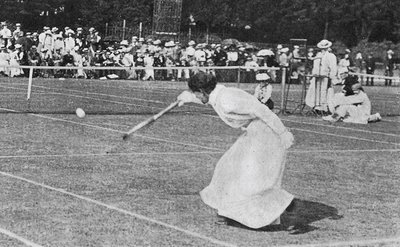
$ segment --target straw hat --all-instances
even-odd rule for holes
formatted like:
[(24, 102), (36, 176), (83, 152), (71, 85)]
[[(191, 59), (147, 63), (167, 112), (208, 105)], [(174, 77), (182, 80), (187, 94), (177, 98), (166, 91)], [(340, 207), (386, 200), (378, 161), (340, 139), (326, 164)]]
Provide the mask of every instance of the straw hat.
[(317, 45), (318, 48), (322, 49), (326, 49), (332, 46), (332, 42), (329, 41), (325, 39), (323, 40), (321, 40)]
[(259, 81), (264, 81), (270, 79), (270, 76), (266, 73), (261, 73), (256, 75), (256, 80)]
[(166, 42), (164, 46), (167, 47), (174, 47), (175, 45), (174, 41), (169, 41), (167, 42)]

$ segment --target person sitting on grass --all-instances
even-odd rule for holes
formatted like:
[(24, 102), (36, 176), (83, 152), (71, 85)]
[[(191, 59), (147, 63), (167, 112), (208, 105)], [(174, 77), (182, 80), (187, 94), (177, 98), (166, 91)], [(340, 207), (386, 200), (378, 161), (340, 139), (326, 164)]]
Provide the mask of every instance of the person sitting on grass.
[(177, 98), (180, 106), (186, 103), (199, 103), (211, 105), (218, 115), (225, 123), (234, 128), (241, 128), (244, 132), (217, 163), (210, 184), (199, 193), (204, 203), (217, 210), (217, 215), (223, 217), (222, 224), (237, 224), (236, 222), (253, 229), (280, 224), (280, 217), (284, 211), (291, 211), (294, 196), (281, 187), (286, 158), (287, 149), (293, 144), (294, 138), (290, 131), (286, 128), (276, 114), (266, 107), (252, 95), (240, 89), (218, 85), (216, 77), (205, 72), (201, 71), (190, 77), (188, 84), (190, 91), (184, 91)]
[(271, 99), (272, 91), (272, 86), (271, 84), (272, 80), (268, 74), (266, 73), (260, 73), (256, 75), (256, 79), (259, 83), (255, 89), (254, 95), (259, 101), (265, 105), (271, 110), (274, 108), (274, 103)]
[(348, 76), (345, 81), (345, 84), (343, 88), (343, 92), (336, 94), (328, 100), (328, 104), (332, 115), (327, 116), (323, 117), (323, 120), (331, 122), (336, 122), (341, 121), (351, 123), (366, 124), (369, 122), (374, 122), (379, 121), (382, 119), (379, 113), (371, 115), (371, 103), (367, 95), (364, 91), (359, 81), (357, 76)]

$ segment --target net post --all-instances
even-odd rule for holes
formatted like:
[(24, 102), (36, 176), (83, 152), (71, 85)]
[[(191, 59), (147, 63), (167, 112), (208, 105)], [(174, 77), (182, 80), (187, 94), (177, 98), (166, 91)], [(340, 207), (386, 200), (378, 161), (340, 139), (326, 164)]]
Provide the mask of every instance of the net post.
[(239, 67), (238, 68), (237, 84), (237, 87), (240, 88), (240, 83), (241, 75), (241, 71), (240, 73), (241, 68)]
[(281, 79), (282, 77), (281, 86), (281, 106), (280, 113), (285, 113), (286, 109), (284, 109), (285, 107), (285, 91), (286, 75), (286, 68), (284, 67), (282, 67), (282, 75)]
[(27, 96), (27, 100), (29, 100), (31, 95), (31, 91), (33, 76), (33, 67), (30, 67), (29, 72), (28, 88)]

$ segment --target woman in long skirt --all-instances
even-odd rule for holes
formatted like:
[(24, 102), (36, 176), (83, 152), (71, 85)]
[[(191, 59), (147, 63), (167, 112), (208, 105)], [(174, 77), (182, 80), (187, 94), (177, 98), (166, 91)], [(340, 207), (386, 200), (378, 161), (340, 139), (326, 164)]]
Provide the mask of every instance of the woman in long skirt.
[(293, 136), (285, 127), (277, 116), (267, 107), (260, 102), (252, 95), (240, 89), (226, 87), (222, 85), (217, 85), (215, 76), (200, 71), (189, 79), (189, 91), (182, 92), (178, 97), (180, 105), (191, 102), (197, 103), (210, 104), (225, 123), (234, 128), (242, 128), (244, 132), (226, 153), (222, 157), (217, 164), (210, 184), (200, 192), (203, 202), (213, 208), (218, 210), (218, 215), (234, 220), (248, 227), (256, 229), (269, 225), (280, 223), (280, 216), (291, 203), (295, 197), (280, 187), (285, 165), (286, 151), (293, 143)]

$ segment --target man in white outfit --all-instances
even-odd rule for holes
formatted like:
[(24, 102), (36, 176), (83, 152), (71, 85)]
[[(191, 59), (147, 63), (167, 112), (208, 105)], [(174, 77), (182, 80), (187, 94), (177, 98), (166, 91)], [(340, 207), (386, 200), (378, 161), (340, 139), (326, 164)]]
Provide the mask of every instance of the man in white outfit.
[(335, 55), (328, 50), (332, 46), (332, 42), (325, 40), (321, 40), (316, 46), (321, 49), (321, 51), (314, 60), (313, 68), (312, 73), (313, 77), (310, 82), (310, 85), (306, 94), (305, 103), (309, 106), (318, 111), (324, 112), (328, 112), (327, 95), (327, 91), (330, 83), (337, 84), (339, 81), (337, 77), (337, 60)]

